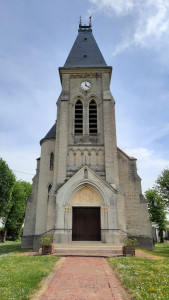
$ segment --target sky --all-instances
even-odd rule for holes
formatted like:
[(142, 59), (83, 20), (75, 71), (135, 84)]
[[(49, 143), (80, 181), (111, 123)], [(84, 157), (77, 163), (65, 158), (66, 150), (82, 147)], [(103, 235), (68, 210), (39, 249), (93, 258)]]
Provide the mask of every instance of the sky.
[(111, 83), (111, 91), (116, 102), (116, 125), (118, 146), (129, 155), (137, 158), (138, 173), (142, 180), (142, 188), (143, 192), (153, 186), (157, 178), (164, 168), (169, 168), (169, 17), (169, 0), (163, 0), (70, 0), (0, 0), (0, 155), (14, 172), (17, 178), (31, 182), (36, 170), (36, 160), (40, 155), (40, 148), (39, 141), (45, 136), (56, 120), (56, 103), (61, 90), (58, 68), (63, 66), (78, 33), (79, 19), (81, 15), (83, 24), (88, 24), (89, 16), (92, 15), (92, 27), (94, 36), (107, 64), (113, 67)]

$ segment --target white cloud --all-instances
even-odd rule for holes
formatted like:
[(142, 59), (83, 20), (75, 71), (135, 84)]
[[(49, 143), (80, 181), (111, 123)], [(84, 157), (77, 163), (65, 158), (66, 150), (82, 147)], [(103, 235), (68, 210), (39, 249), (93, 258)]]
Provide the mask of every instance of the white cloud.
[[(118, 0), (120, 1), (112, 0), (89, 0), (94, 6), (94, 12), (101, 11), (110, 17), (113, 17), (115, 13), (118, 17), (122, 17), (127, 16), (132, 19), (128, 23), (128, 35), (126, 40), (121, 44), (117, 46), (112, 55), (116, 55), (133, 45), (138, 45), (142, 47), (155, 47), (157, 48), (161, 46), (161, 39), (163, 43), (168, 43), (168, 39), (166, 38), (166, 34), (168, 37), (169, 29), (169, 22), (168, 18), (169, 12), (169, 0), (148, 0), (144, 1), (126, 0)], [(126, 31), (125, 34), (126, 37)]]
[(135, 5), (135, 0), (117, 0), (119, 1), (113, 0), (91, 0), (89, 1), (97, 6), (97, 10), (105, 10), (110, 9), (114, 10), (117, 15), (122, 15), (126, 14), (131, 11), (132, 11)]
[(118, 45), (117, 46), (112, 54), (113, 56), (117, 56), (116, 55), (122, 52), (126, 49), (130, 47), (133, 43), (132, 41), (128, 42), (130, 41), (127, 41), (123, 43)]
[(148, 46), (148, 43), (152, 44), (154, 41), (156, 42), (160, 39), (163, 34), (168, 34), (169, 26), (168, 16), (169, 12), (169, 2), (165, 0), (161, 0), (155, 1), (149, 0), (140, 6), (140, 8), (138, 11), (138, 21), (136, 29), (134, 36), (134, 42), (143, 46)]
[(166, 160), (162, 158), (153, 151), (146, 148), (136, 148), (134, 149), (125, 149), (125, 151), (129, 156), (133, 156), (138, 159), (137, 160), (138, 175), (141, 177), (142, 181), (142, 186), (143, 192), (148, 189), (153, 187), (154, 184), (163, 169), (168, 168), (169, 168), (169, 160)]

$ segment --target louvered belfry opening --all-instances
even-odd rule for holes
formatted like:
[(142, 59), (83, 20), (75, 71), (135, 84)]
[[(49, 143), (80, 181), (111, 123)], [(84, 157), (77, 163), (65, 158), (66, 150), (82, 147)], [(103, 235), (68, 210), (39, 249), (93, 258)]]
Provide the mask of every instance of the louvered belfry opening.
[(93, 100), (91, 100), (89, 106), (89, 133), (90, 135), (94, 135), (97, 134), (97, 105), (95, 101)]
[(83, 105), (81, 101), (79, 100), (78, 100), (75, 105), (75, 135), (82, 135), (83, 133)]

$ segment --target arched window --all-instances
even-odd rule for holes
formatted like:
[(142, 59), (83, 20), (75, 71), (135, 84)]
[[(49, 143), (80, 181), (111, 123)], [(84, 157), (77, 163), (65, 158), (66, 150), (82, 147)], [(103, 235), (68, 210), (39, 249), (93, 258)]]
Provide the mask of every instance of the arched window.
[(97, 105), (95, 101), (93, 100), (91, 100), (89, 104), (89, 134), (93, 135), (97, 134)]
[(75, 135), (82, 135), (83, 133), (83, 105), (81, 101), (79, 100), (78, 100), (75, 105), (75, 122), (74, 129)]
[(51, 188), (52, 188), (52, 184), (49, 184), (48, 187), (48, 199), (49, 201), (49, 196)]
[(50, 155), (50, 170), (53, 170), (54, 166), (54, 155), (53, 151)]
[(52, 187), (52, 184), (49, 184), (48, 189), (48, 196)]

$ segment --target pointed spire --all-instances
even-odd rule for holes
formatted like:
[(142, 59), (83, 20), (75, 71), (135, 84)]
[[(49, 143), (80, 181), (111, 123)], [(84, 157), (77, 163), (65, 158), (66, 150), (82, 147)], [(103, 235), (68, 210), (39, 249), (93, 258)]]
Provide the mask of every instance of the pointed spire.
[(86, 67), (107, 67), (107, 65), (97, 44), (92, 33), (92, 24), (91, 20), (92, 16), (90, 16), (89, 19), (89, 24), (87, 25), (82, 25), (82, 20), (80, 16), (78, 35), (69, 54), (64, 66), (66, 68), (70, 68), (75, 67), (73, 68)]

